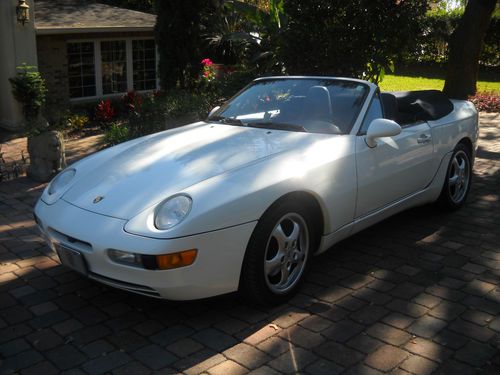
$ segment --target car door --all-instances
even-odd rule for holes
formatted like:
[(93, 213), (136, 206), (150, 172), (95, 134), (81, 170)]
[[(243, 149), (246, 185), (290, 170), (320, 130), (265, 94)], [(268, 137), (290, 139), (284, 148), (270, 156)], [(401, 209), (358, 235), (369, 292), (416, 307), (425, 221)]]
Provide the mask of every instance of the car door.
[(377, 139), (378, 146), (371, 148), (365, 142), (366, 131), (373, 119), (383, 117), (381, 102), (378, 93), (374, 97), (356, 140), (356, 162), (358, 182), (358, 188), (356, 214), (356, 218), (360, 218), (385, 206), (423, 189), (427, 186), (432, 179), (434, 173), (433, 162), (433, 145), (430, 126), (425, 121), (402, 126), (402, 132), (396, 136)]

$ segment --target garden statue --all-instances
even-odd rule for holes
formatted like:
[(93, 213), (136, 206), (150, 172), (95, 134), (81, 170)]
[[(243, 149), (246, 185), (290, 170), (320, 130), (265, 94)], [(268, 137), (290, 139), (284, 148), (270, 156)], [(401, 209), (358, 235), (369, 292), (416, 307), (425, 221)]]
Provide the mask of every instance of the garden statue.
[(64, 143), (62, 134), (56, 131), (47, 131), (35, 136), (28, 138), (28, 151), (30, 155), (30, 164), (27, 170), (27, 175), (32, 179), (39, 182), (46, 182), (50, 180), (54, 173), (56, 173), (66, 166)]
[(18, 68), (18, 73), (14, 78), (10, 78), (14, 96), (21, 105), (25, 121), (25, 128), (28, 138), (28, 150), (30, 158), (30, 164), (27, 170), (27, 175), (34, 180), (40, 182), (47, 182), (52, 178), (53, 174), (66, 166), (65, 157), (64, 139), (61, 133), (50, 130), (47, 122), (40, 113), (42, 108), (45, 103), (46, 91), (45, 82), (43, 78), (37, 70), (37, 67), (23, 65)]

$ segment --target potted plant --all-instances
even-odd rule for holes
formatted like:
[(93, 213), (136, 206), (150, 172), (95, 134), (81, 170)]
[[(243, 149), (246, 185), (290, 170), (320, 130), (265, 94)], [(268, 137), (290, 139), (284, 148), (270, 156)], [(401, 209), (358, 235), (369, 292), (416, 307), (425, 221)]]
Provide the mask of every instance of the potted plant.
[(44, 80), (41, 76), (36, 67), (24, 65), (17, 68), (17, 73), (15, 77), (9, 79), (12, 86), (12, 92), (14, 97), (21, 105), (25, 122), (24, 126), (28, 139), (28, 151), (30, 158), (30, 164), (27, 170), (28, 177), (36, 181), (43, 182), (49, 181), (53, 174), (57, 172), (66, 166), (64, 147), (64, 142), (62, 134), (56, 131), (52, 131), (49, 127), (46, 120), (41, 116), (41, 109), (44, 104), (47, 91)]

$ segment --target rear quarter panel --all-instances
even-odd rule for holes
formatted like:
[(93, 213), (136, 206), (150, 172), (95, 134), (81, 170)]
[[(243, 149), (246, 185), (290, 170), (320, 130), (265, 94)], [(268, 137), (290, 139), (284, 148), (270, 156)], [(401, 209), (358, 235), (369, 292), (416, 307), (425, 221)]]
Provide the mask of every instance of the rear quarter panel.
[(473, 150), (474, 154), (477, 147), (478, 131), (478, 114), (476, 109), (472, 103), (468, 101), (458, 100), (451, 100), (454, 106), (454, 110), (446, 116), (436, 121), (429, 121), (428, 123), (431, 128), (432, 136), (434, 144), (434, 152), (439, 163), (445, 154), (452, 151), (461, 139), (465, 138), (469, 138), (473, 144)]

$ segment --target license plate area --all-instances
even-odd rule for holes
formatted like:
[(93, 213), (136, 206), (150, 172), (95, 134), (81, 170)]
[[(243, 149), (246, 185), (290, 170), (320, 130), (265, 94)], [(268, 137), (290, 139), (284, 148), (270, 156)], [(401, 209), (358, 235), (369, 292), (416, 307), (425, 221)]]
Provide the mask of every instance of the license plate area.
[(85, 275), (87, 274), (87, 267), (84, 256), (78, 251), (67, 247), (58, 243), (59, 244), (55, 244), (56, 251), (62, 264), (69, 267), (78, 272)]

